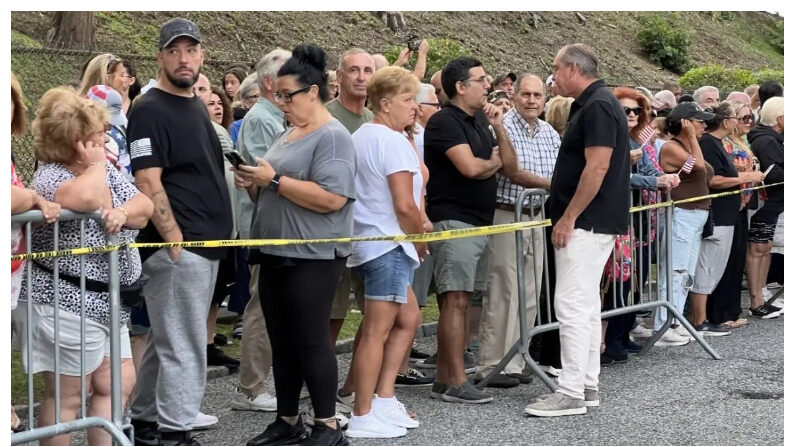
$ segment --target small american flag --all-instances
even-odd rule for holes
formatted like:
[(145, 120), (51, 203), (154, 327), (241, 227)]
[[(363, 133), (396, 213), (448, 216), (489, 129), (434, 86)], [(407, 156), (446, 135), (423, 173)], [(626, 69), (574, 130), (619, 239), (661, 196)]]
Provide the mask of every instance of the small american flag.
[(681, 174), (679, 173), (684, 172), (687, 174), (691, 173), (696, 161), (695, 157), (691, 155), (688, 158), (680, 169), (678, 173), (676, 174)]
[(654, 135), (656, 129), (651, 125), (647, 125), (638, 135), (638, 139), (641, 143), (640, 147), (642, 147), (649, 143), (649, 142)]

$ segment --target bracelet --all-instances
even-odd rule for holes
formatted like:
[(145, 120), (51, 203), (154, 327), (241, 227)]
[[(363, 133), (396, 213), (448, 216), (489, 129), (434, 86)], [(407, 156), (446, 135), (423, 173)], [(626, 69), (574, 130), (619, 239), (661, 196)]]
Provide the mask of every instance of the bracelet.
[(85, 163), (79, 160), (77, 160), (77, 163), (83, 165), (90, 166), (99, 165), (103, 165), (107, 162), (105, 161), (99, 161), (95, 162)]

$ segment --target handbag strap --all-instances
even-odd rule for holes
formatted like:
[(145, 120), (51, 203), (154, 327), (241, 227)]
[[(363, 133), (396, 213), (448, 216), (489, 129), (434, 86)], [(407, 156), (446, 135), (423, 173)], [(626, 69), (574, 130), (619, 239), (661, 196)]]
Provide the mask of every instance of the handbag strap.
[[(108, 284), (103, 282), (98, 281), (87, 278), (85, 278), (85, 288), (89, 291), (99, 293), (108, 293)], [(74, 276), (59, 272), (59, 279), (62, 279), (77, 287), (81, 287), (80, 278)], [(35, 260), (33, 260), (35, 265), (42, 270), (51, 275), (55, 273), (53, 270), (47, 266)]]

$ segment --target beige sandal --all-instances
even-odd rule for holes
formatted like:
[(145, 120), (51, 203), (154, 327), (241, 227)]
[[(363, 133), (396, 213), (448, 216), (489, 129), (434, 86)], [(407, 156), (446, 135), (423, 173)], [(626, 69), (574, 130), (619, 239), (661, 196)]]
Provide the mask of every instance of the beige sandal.
[(747, 325), (748, 324), (748, 320), (743, 318), (739, 318), (738, 320), (732, 321), (728, 321), (722, 324), (731, 329), (736, 329)]

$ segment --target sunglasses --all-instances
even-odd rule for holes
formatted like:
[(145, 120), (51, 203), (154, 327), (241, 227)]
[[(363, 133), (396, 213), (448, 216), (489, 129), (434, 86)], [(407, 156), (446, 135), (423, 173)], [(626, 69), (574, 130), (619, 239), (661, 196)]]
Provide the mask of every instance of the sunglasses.
[(748, 123), (753, 123), (754, 121), (754, 116), (751, 114), (749, 114), (738, 118), (742, 121)]
[(644, 109), (643, 108), (643, 107), (638, 106), (640, 107), (629, 108), (631, 107), (624, 107), (624, 110), (627, 116), (631, 115), (629, 114), (633, 112), (636, 116), (640, 116)]
[(432, 103), (426, 102), (422, 102), (419, 104), (424, 105), (434, 107), (438, 109), (442, 109), (440, 108), (442, 107), (440, 103)]

